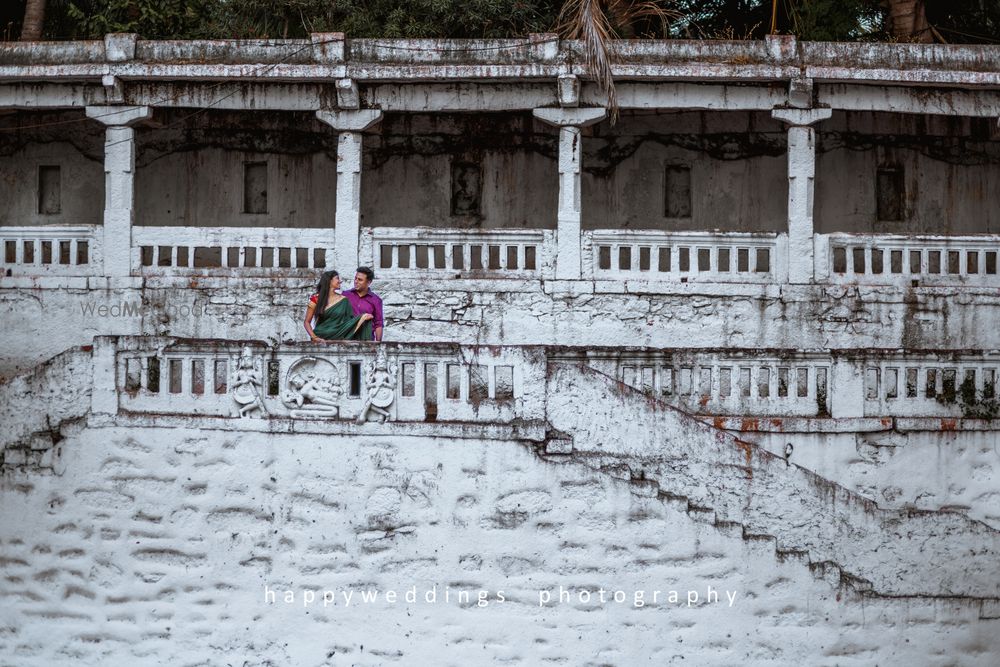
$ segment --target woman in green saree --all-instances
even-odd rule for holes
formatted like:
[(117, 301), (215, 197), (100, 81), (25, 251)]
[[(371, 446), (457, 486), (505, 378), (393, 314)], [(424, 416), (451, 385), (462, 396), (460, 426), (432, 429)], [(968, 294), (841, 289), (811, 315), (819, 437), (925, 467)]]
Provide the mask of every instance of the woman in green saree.
[(326, 271), (322, 276), (317, 287), (317, 294), (312, 295), (306, 313), (304, 326), (312, 341), (358, 340), (367, 341), (372, 340), (372, 315), (366, 313), (356, 316), (350, 303), (347, 298), (337, 293), (342, 283), (337, 271)]

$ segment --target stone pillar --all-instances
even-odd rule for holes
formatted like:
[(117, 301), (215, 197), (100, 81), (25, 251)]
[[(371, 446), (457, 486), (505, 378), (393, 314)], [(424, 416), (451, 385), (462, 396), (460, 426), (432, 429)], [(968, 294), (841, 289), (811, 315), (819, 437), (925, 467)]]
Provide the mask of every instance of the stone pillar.
[(581, 273), (581, 128), (598, 123), (606, 117), (606, 110), (602, 108), (542, 108), (534, 110), (534, 116), (542, 121), (560, 127), (559, 160), (559, 187), (557, 233), (556, 280), (580, 280)]
[(105, 276), (112, 277), (130, 276), (132, 269), (132, 241), (131, 232), (134, 221), (135, 171), (135, 142), (133, 124), (151, 117), (151, 108), (147, 106), (133, 106), (107, 107), (87, 106), (87, 116), (106, 125), (105, 156), (105, 198), (102, 252)]
[[(381, 110), (361, 109), (334, 111), (318, 110), (316, 116), (339, 132), (338, 144), (335, 228), (335, 246), (332, 267), (339, 272), (349, 284), (355, 270), (361, 261), (359, 257), (360, 197), (363, 137), (362, 132), (378, 122), (382, 115)], [(326, 267), (332, 268), (329, 258)]]
[(802, 284), (812, 282), (815, 276), (814, 249), (813, 201), (815, 168), (815, 135), (811, 124), (830, 118), (832, 112), (829, 108), (800, 109), (773, 109), (771, 116), (788, 124), (787, 150), (788, 160), (788, 196), (787, 219), (788, 231), (787, 256), (788, 282)]
[(116, 366), (117, 336), (95, 336), (93, 339), (92, 358), (93, 369), (91, 399), (91, 413), (96, 415), (100, 414), (115, 415), (118, 411), (118, 397), (116, 381)]

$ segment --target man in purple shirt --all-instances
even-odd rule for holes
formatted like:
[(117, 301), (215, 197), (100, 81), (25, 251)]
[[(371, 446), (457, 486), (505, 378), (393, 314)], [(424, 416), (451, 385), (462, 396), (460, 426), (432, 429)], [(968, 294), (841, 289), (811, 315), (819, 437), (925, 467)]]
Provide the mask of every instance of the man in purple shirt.
[(349, 301), (356, 316), (365, 313), (372, 314), (373, 339), (381, 342), (383, 329), (383, 308), (381, 298), (369, 290), (370, 285), (374, 278), (374, 272), (370, 267), (362, 266), (357, 269), (354, 281), (354, 288), (342, 293)]

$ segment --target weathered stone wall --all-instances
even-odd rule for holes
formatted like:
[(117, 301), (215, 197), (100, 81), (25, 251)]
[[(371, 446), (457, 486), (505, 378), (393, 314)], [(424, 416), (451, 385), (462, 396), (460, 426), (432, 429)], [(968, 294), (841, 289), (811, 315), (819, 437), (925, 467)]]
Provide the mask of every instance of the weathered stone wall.
[(944, 508), (987, 523), (1000, 531), (1000, 487), (997, 480), (1000, 469), (1000, 442), (995, 431), (939, 431), (899, 432), (889, 430), (881, 432), (861, 433), (738, 433), (742, 439), (758, 444), (783, 458), (787, 444), (794, 445), (789, 460), (876, 502), (881, 508), (910, 508), (933, 511)]
[[(780, 231), (786, 230), (787, 181), (784, 126), (764, 112), (721, 111), (653, 112), (625, 111), (614, 127), (607, 120), (583, 134), (583, 229), (622, 229)], [(304, 112), (264, 112), (252, 115), (213, 110), (193, 117), (178, 110), (157, 109), (153, 126), (140, 128), (137, 136), (136, 225), (333, 227), (336, 180), (336, 132)], [(557, 133), (525, 112), (461, 114), (389, 114), (365, 136), (361, 210), (363, 225), (377, 226), (470, 228), (555, 228), (557, 191)], [(1000, 147), (986, 119), (839, 111), (818, 125), (815, 209), (816, 233), (851, 232), (962, 234), (995, 233), (1000, 226)], [(0, 224), (100, 223), (103, 197), (102, 146), (95, 122), (63, 114), (20, 112), (17, 119), (25, 125), (57, 123), (0, 141), (0, 183), (13, 203), (0, 214)], [(878, 220), (875, 189), (877, 168), (898, 166), (902, 171), (905, 211), (900, 221)], [(37, 214), (37, 165), (58, 163), (63, 169), (63, 212), (57, 216)], [(268, 161), (268, 205), (266, 214), (243, 214), (243, 162)], [(690, 168), (690, 216), (667, 217), (666, 169), (677, 166)]]
[(0, 471), (11, 469), (53, 468), (59, 466), (57, 445), (69, 434), (81, 428), (90, 409), (93, 372), (91, 346), (71, 348), (36, 366), (30, 371), (0, 383), (0, 421), (5, 426), (0, 437)]
[[(365, 137), (361, 209), (363, 225), (398, 227), (425, 226), (443, 228), (516, 228), (555, 229), (558, 176), (556, 157), (558, 138), (553, 130), (533, 120), (529, 112), (512, 114), (465, 114), (459, 115), (387, 114), (372, 135)], [(452, 171), (456, 168), (456, 180), (462, 181), (453, 185)]]
[[(264, 113), (251, 115), (220, 111), (212, 111), (194, 116), (180, 111), (159, 109), (155, 111), (156, 126), (140, 129), (137, 140), (136, 203), (136, 225), (162, 226), (329, 228), (332, 236), (336, 204), (336, 133), (308, 113)], [(244, 212), (244, 163), (266, 163), (266, 213)]]
[[(778, 548), (800, 553), (812, 562), (832, 562), (880, 595), (919, 595), (1000, 596), (1000, 530), (952, 512), (913, 512), (888, 510), (774, 454), (716, 430), (682, 412), (594, 371), (583, 372), (577, 363), (549, 363), (546, 418), (550, 426), (572, 438), (573, 456), (594, 469), (647, 485), (649, 494), (682, 500), (704, 512), (710, 522), (739, 526), (744, 532), (771, 536)], [(956, 544), (966, 545), (959, 565), (952, 558)]]
[[(137, 196), (136, 225), (164, 226), (328, 228), (333, 235), (336, 195), (336, 158), (323, 153), (296, 155), (203, 148), (199, 150), (169, 154), (138, 169), (136, 177)], [(267, 210), (263, 213), (244, 212), (244, 163), (267, 163)]]
[[(830, 120), (817, 125), (817, 159), (815, 185), (815, 216), (817, 233), (847, 232), (951, 235), (997, 233), (1000, 229), (1000, 144), (991, 128), (996, 120), (938, 116), (909, 116), (901, 114), (835, 113)], [(884, 166), (901, 169), (904, 192), (904, 212), (900, 221), (878, 220), (876, 203), (876, 171)]]
[[(58, 141), (53, 143), (30, 143), (9, 154), (0, 154), (0, 198), (4, 203), (0, 210), (0, 226), (24, 226), (102, 224), (104, 197), (104, 176), (103, 163), (81, 153), (70, 143)], [(39, 168), (43, 166), (58, 166), (60, 170), (60, 193), (61, 205), (58, 213), (39, 213)]]
[[(658, 347), (718, 347), (814, 349), (845, 348), (1000, 349), (1000, 298), (989, 290), (975, 291), (968, 288), (922, 288), (918, 289), (790, 286), (680, 285), (660, 294), (626, 282), (602, 284), (600, 293), (561, 294), (535, 281), (392, 281), (376, 277), (375, 288), (385, 302), (386, 340), (499, 344), (571, 344), (601, 346), (616, 344)], [(148, 280), (146, 289), (88, 289), (84, 286), (61, 289), (0, 289), (0, 312), (9, 335), (0, 353), (0, 373), (7, 375), (75, 345), (88, 344), (95, 334), (166, 334), (185, 337), (261, 339), (274, 335), (304, 341), (302, 322), (309, 295), (314, 292), (315, 281), (245, 279), (237, 286), (228, 281), (196, 278), (154, 283)], [(96, 307), (135, 304), (140, 316), (99, 316)], [(59, 326), (49, 326), (55, 316)]]
[[(64, 475), (7, 475), (0, 482), (4, 604), (0, 613), (0, 651), (13, 665), (33, 665), (141, 662), (330, 665), (440, 662), (534, 664), (549, 662), (617, 664), (687, 662), (702, 664), (861, 664), (992, 665), (1000, 648), (998, 620), (980, 620), (980, 606), (945, 600), (858, 599), (851, 589), (792, 555), (776, 556), (772, 541), (743, 538), (697, 520), (676, 502), (635, 494), (637, 487), (571, 462), (546, 463), (520, 443), (415, 438), (282, 436), (169, 428), (91, 428), (63, 443)], [(419, 596), (437, 586), (437, 602), (405, 602), (405, 592), (415, 586)], [(719, 592), (719, 602), (687, 606), (688, 590), (704, 601), (709, 586)], [(380, 590), (376, 603), (360, 603), (360, 590)], [(559, 585), (574, 591), (572, 601), (558, 603)], [(325, 590), (334, 591), (337, 605), (321, 606)], [(539, 591), (553, 591), (549, 605), (539, 608)], [(280, 592), (272, 605), (265, 602), (265, 587)], [(396, 603), (384, 602), (386, 590), (399, 591)], [(470, 604), (455, 601), (458, 591), (470, 592)], [(643, 591), (645, 606), (635, 607), (635, 591)], [(486, 591), (487, 606), (477, 607), (478, 591)], [(304, 591), (315, 592), (315, 601), (304, 607)], [(577, 597), (583, 589), (593, 592), (589, 604)], [(293, 591), (294, 604), (280, 602), (286, 590)], [(625, 592), (626, 603), (612, 601), (616, 590)], [(668, 602), (670, 590), (680, 591), (679, 603)], [(731, 608), (725, 591), (736, 594)]]
[[(787, 174), (784, 127), (765, 113), (731, 112), (661, 112), (657, 113), (625, 113), (613, 127), (606, 120), (595, 128), (592, 137), (583, 138), (583, 229), (651, 229), (666, 230), (786, 231)], [(673, 166), (690, 169), (690, 216), (668, 218), (667, 199), (683, 193), (667, 193), (666, 171)]]

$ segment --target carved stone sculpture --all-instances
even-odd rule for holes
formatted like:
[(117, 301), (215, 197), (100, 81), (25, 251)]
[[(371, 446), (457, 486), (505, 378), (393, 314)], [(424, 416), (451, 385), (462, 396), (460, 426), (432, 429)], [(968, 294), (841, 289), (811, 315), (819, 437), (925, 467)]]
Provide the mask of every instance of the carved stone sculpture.
[(260, 412), (262, 416), (268, 414), (263, 401), (263, 376), (261, 359), (253, 356), (249, 347), (244, 347), (241, 355), (234, 365), (234, 369), (232, 385), (232, 396), (238, 407), (239, 417), (244, 417), (256, 410)]
[(295, 362), (289, 368), (284, 390), (281, 394), (282, 403), (289, 408), (291, 417), (322, 418), (335, 418), (339, 416), (339, 402), (343, 392), (336, 366), (325, 360), (313, 357), (306, 357)]
[(397, 381), (397, 363), (388, 361), (383, 347), (379, 346), (376, 358), (369, 366), (366, 377), (367, 391), (365, 402), (357, 418), (357, 423), (364, 423), (367, 419), (369, 411), (375, 412), (379, 417), (381, 422), (387, 421), (389, 417), (388, 409), (395, 399), (395, 393)]

